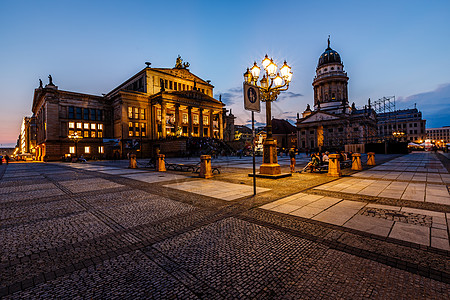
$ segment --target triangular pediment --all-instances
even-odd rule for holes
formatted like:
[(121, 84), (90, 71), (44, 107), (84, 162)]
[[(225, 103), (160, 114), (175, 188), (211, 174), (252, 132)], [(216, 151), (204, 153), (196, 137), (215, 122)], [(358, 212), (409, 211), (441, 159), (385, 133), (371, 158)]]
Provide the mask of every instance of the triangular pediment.
[(325, 121), (338, 120), (340, 119), (340, 117), (330, 114), (321, 112), (317, 112), (308, 116), (303, 120), (299, 123), (301, 124), (308, 123)]
[(176, 77), (181, 78), (192, 81), (196, 81), (196, 82), (208, 85), (210, 85), (209, 83), (197, 76), (191, 73), (188, 69), (178, 68), (155, 68), (151, 70), (154, 70), (171, 75)]

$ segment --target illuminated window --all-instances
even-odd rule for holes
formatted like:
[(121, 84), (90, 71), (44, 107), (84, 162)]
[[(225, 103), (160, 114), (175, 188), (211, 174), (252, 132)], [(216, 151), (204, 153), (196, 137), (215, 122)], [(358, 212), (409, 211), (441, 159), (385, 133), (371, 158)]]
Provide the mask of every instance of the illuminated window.
[(133, 111), (132, 107), (128, 107), (128, 118), (131, 118), (129, 119), (133, 118)]
[(134, 118), (137, 119), (139, 118), (139, 108), (135, 107), (134, 110)]
[(198, 116), (199, 115), (195, 114), (193, 116), (193, 122), (194, 124), (198, 124), (199, 120)]
[(141, 135), (140, 134), (139, 131), (136, 131), (135, 134), (137, 136)]
[(204, 125), (208, 125), (209, 124), (209, 120), (208, 116), (203, 116), (203, 121)]
[(75, 147), (74, 146), (70, 146), (69, 149), (69, 153), (71, 154), (75, 154)]
[(145, 109), (142, 109), (141, 107), (140, 112), (140, 119), (145, 120)]
[(84, 135), (82, 135), (86, 138), (89, 137), (89, 132), (87, 129), (85, 132), (84, 130)]
[(135, 129), (137, 131), (139, 131), (139, 123), (134, 123)]
[(131, 128), (132, 130), (133, 125), (132, 121), (131, 123), (130, 121), (128, 125), (130, 130)]
[(94, 138), (96, 137), (96, 132), (95, 131), (91, 131), (91, 137)]
[(100, 130), (97, 134), (98, 138), (102, 138), (103, 136), (102, 137), (102, 133)]
[(188, 123), (188, 114), (187, 113), (183, 113), (182, 118), (182, 122), (184, 123)]
[(98, 149), (99, 154), (100, 153), (104, 153), (104, 146), (99, 146)]
[(103, 128), (103, 124), (98, 124), (98, 130), (102, 130)]
[(85, 146), (84, 148), (84, 152), (88, 154), (90, 153), (90, 146)]
[(84, 123), (84, 129), (89, 129), (89, 123)]
[(68, 125), (70, 129), (74, 129), (75, 128), (75, 124), (76, 123), (72, 122), (67, 123), (70, 125)]
[(91, 129), (94, 130), (96, 129), (96, 124), (95, 123), (91, 123)]
[(72, 135), (74, 134), (74, 130), (69, 130), (69, 133), (67, 134)]
[(81, 129), (82, 127), (82, 123), (77, 123), (76, 126), (77, 124), (77, 129)]
[(82, 136), (82, 131), (80, 130), (78, 131), (76, 131), (76, 133), (78, 136)]

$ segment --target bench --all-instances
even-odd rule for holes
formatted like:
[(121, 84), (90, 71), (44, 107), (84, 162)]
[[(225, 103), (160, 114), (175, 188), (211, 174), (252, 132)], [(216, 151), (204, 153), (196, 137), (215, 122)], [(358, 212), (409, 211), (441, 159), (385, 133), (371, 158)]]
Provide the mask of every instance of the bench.
[(194, 164), (182, 164), (166, 163), (166, 169), (169, 170), (179, 171), (186, 172), (190, 171), (194, 172), (197, 168), (199, 168), (200, 163)]
[(347, 168), (352, 166), (352, 160), (344, 160), (346, 161), (341, 161), (340, 164), (341, 168)]
[[(211, 171), (214, 175), (214, 171), (218, 172), (217, 173), (217, 174), (221, 174), (220, 173), (221, 166), (211, 166)], [(199, 166), (192, 172), (197, 173), (201, 172), (200, 171), (200, 166)]]

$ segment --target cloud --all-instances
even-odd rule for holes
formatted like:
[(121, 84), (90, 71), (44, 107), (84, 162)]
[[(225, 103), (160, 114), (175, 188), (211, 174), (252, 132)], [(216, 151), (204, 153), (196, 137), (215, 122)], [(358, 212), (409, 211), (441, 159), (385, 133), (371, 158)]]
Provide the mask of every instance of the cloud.
[[(255, 121), (255, 125), (254, 123), (255, 128), (262, 127), (263, 127), (267, 124), (266, 123)], [(252, 127), (252, 123), (251, 119), (247, 119), (249, 120), (246, 120), (245, 125), (246, 126), (250, 128)]]
[(281, 100), (293, 98), (302, 97), (303, 95), (303, 94), (291, 92), (282, 92), (278, 98), (280, 99), (278, 100)]
[(398, 108), (400, 103), (409, 107), (413, 107), (417, 103), (417, 109), (422, 112), (423, 119), (427, 119), (427, 128), (439, 127), (443, 126), (450, 125), (450, 83), (449, 83), (438, 86), (435, 90), (427, 92), (417, 94), (406, 97), (399, 97), (396, 99)]
[(221, 94), (221, 98), (222, 102), (228, 106), (232, 105), (238, 102), (239, 101), (243, 102), (243, 88), (241, 87), (235, 87), (229, 89), (224, 92), (220, 92), (215, 95), (216, 100), (217, 98), (218, 100)]

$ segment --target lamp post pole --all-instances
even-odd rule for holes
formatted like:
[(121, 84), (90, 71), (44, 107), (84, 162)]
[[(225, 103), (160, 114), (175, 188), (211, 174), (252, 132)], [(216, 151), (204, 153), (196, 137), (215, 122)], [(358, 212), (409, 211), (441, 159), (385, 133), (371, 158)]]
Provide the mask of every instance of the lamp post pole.
[(260, 167), (260, 175), (277, 175), (281, 174), (281, 168), (277, 161), (277, 143), (272, 136), (272, 127), (271, 102), (276, 101), (277, 98), (281, 91), (286, 91), (289, 87), (292, 77), (291, 69), (285, 61), (278, 73), (277, 69), (277, 65), (266, 55), (262, 61), (262, 65), (264, 69), (264, 74), (261, 80), (258, 81), (261, 70), (255, 62), (253, 66), (244, 73), (244, 78), (247, 83), (252, 85), (259, 89), (262, 101), (266, 103), (266, 126), (267, 136), (263, 144), (263, 163)]
[(68, 137), (74, 141), (75, 147), (75, 155), (76, 159), (78, 157), (77, 154), (77, 146), (78, 142), (82, 139), (82, 136), (78, 135), (78, 133), (76, 132), (72, 134), (68, 136)]

